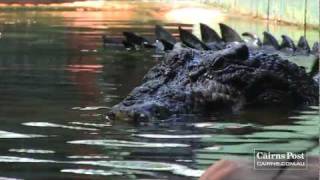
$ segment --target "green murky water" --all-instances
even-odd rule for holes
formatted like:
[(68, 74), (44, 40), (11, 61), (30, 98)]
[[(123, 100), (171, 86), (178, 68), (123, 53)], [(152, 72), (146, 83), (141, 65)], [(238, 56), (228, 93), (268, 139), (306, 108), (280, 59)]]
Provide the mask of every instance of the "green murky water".
[[(318, 154), (318, 126), (319, 122), (318, 107), (313, 107), (289, 111), (279, 110), (248, 110), (232, 115), (219, 114), (208, 117), (188, 117), (171, 122), (140, 124), (120, 121), (110, 122), (105, 119), (105, 114), (110, 107), (120, 101), (134, 87), (139, 84), (144, 74), (157, 60), (152, 57), (153, 51), (126, 52), (120, 47), (103, 49), (101, 43), (101, 34), (107, 34), (113, 37), (119, 37), (122, 31), (131, 30), (151, 38), (154, 23), (164, 24), (173, 33), (177, 34), (177, 25), (192, 29), (199, 35), (198, 22), (204, 22), (216, 28), (218, 22), (224, 22), (235, 28), (240, 32), (249, 31), (261, 34), (266, 28), (265, 22), (247, 20), (212, 9), (188, 9), (180, 8), (173, 10), (162, 6), (143, 3), (136, 5), (128, 3), (125, 10), (77, 11), (73, 8), (41, 9), (6, 10), (0, 12), (0, 123), (0, 177), (8, 177), (20, 179), (151, 179), (195, 179), (211, 164), (222, 158), (226, 159), (236, 156), (252, 158), (253, 147), (272, 150), (287, 149), (294, 151), (307, 151), (311, 154)], [(288, 26), (270, 25), (270, 30), (278, 37), (284, 32), (297, 40), (303, 33), (302, 29)], [(312, 42), (317, 40), (318, 32), (314, 30), (307, 30), (308, 39)], [(297, 62), (309, 67), (311, 62)], [(198, 14), (198, 16), (190, 15), (190, 11)]]

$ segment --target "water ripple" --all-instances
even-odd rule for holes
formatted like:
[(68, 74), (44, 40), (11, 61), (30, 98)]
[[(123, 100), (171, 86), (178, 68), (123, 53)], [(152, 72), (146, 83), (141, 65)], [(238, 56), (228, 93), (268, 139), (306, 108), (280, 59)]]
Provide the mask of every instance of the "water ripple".
[(9, 156), (0, 156), (0, 162), (12, 163), (16, 162), (21, 163), (56, 163), (56, 161), (50, 160), (44, 160), (40, 159), (28, 158), (21, 157)]
[(95, 110), (106, 109), (110, 109), (110, 107), (102, 106), (90, 106), (86, 107), (74, 107), (71, 109), (75, 110), (88, 111)]
[(44, 135), (30, 134), (24, 134), (11, 132), (5, 131), (0, 131), (0, 139), (3, 138), (29, 138), (44, 137), (48, 137)]
[(87, 126), (98, 127), (108, 127), (112, 126), (111, 123), (107, 123), (109, 122), (101, 124), (94, 123), (90, 123), (76, 122), (70, 122), (70, 124), (79, 125)]
[(96, 170), (94, 169), (64, 169), (59, 172), (70, 173), (78, 174), (93, 175), (100, 175), (104, 176), (119, 175), (123, 175), (123, 173), (115, 171)]
[(97, 155), (84, 155), (82, 156), (78, 155), (74, 155), (72, 156), (68, 156), (69, 159), (107, 159), (111, 158), (109, 156)]
[(10, 149), (7, 151), (12, 152), (24, 153), (37, 154), (51, 154), (55, 153), (55, 151), (49, 150), (33, 149)]
[(178, 175), (193, 177), (199, 177), (205, 171), (201, 170), (198, 170), (189, 168), (189, 167), (177, 164), (164, 163), (160, 162), (140, 161), (79, 161), (74, 163), (79, 164), (81, 164), (99, 166), (109, 167), (116, 168), (127, 169), (138, 170), (159, 171), (168, 171)]
[(25, 123), (21, 123), (26, 126), (39, 127), (52, 127), (68, 129), (79, 130), (95, 131), (99, 130), (94, 128), (89, 128), (77, 126), (69, 126), (52, 123), (44, 122), (27, 122)]
[(214, 123), (208, 122), (206, 123), (195, 123), (191, 124), (195, 127), (200, 128), (218, 129), (234, 129), (249, 128), (247, 127), (253, 128), (257, 128), (257, 126), (253, 124), (247, 123), (248, 124), (243, 124), (227, 122), (216, 122)]
[[(133, 174), (137, 174), (154, 175), (148, 172), (142, 172), (145, 171), (164, 171), (171, 172), (174, 174), (185, 176), (194, 177), (199, 177), (204, 171), (202, 170), (192, 169), (186, 166), (178, 164), (165, 163), (161, 162), (141, 161), (136, 161), (132, 160), (126, 161), (58, 161), (48, 160), (29, 158), (10, 156), (0, 156), (0, 162), (11, 163), (52, 163), (75, 164), (79, 164), (86, 165), (99, 166), (115, 168), (124, 169), (128, 169), (127, 173)], [(87, 173), (93, 175), (99, 173), (107, 173), (104, 175), (113, 175), (106, 172), (112, 172), (110, 171), (92, 170), (84, 171), (77, 169), (65, 169), (60, 171), (63, 172), (82, 173)]]
[(185, 139), (202, 138), (208, 138), (213, 136), (209, 134), (199, 134), (183, 135), (179, 135), (163, 134), (135, 134), (134, 136), (142, 137), (146, 138), (150, 138), (167, 139)]
[(152, 172), (137, 170), (120, 169), (117, 171), (110, 170), (110, 171), (95, 169), (64, 169), (59, 172), (62, 172), (78, 174), (93, 175), (108, 176), (121, 175), (122, 177), (125, 175), (133, 175), (131, 174), (138, 175), (142, 175), (154, 177), (160, 178), (159, 177), (156, 173)]
[(0, 177), (0, 180), (21, 180), (23, 179), (12, 178), (4, 177)]
[(109, 147), (136, 147), (151, 148), (155, 148), (174, 147), (187, 147), (191, 146), (187, 144), (171, 143), (158, 143), (140, 142), (129, 141), (119, 140), (77, 140), (73, 141), (69, 141), (68, 143), (72, 144), (76, 144), (95, 145), (99, 145)]

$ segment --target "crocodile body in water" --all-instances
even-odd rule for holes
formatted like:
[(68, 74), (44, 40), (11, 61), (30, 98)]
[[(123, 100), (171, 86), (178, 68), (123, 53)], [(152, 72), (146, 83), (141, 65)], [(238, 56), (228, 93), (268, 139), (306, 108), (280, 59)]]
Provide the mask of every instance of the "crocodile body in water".
[[(208, 26), (201, 23), (200, 27), (203, 42), (189, 32), (179, 27), (180, 39), (181, 43), (177, 43), (176, 39), (161, 26), (156, 26), (155, 30), (156, 38), (165, 51), (170, 52), (165, 55), (164, 61), (153, 67), (144, 77), (143, 84), (137, 87), (121, 102), (113, 107), (107, 117), (115, 119), (125, 119), (137, 121), (157, 120), (166, 119), (173, 115), (196, 113), (205, 113), (223, 110), (237, 111), (245, 107), (285, 105), (283, 106), (314, 105), (319, 104), (319, 83), (311, 78), (318, 73), (318, 63), (308, 74), (305, 69), (289, 61), (295, 58), (301, 58), (319, 63), (320, 44), (316, 42), (312, 49), (305, 38), (301, 37), (296, 46), (290, 37), (283, 35), (281, 45), (269, 32), (264, 32), (262, 42), (256, 35), (249, 33), (242, 34), (248, 38), (246, 42), (235, 30), (224, 24), (220, 24), (221, 36)], [(132, 33), (123, 33), (126, 37), (126, 44), (146, 45), (152, 47), (149, 41)]]
[(121, 102), (113, 107), (107, 117), (114, 119), (127, 119), (137, 121), (157, 120), (166, 119), (173, 115), (194, 113), (213, 112), (221, 109), (235, 111), (245, 107), (251, 106), (286, 105), (314, 105), (319, 103), (319, 85), (304, 69), (276, 54), (271, 54), (260, 51), (251, 51), (245, 43), (235, 44), (221, 50), (198, 50), (190, 48), (176, 48), (166, 55), (163, 61), (152, 68), (145, 76), (143, 80), (143, 84), (137, 87)]

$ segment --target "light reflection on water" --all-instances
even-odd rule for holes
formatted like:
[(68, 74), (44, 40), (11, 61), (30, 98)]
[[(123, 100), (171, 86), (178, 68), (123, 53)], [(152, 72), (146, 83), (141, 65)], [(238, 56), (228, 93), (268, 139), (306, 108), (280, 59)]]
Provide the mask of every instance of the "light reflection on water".
[[(132, 30), (151, 38), (153, 24), (158, 23), (165, 25), (172, 33), (177, 34), (178, 19), (165, 19), (169, 9), (164, 8), (160, 10), (150, 5), (142, 4), (143, 9), (138, 10), (127, 8), (125, 13), (119, 11), (38, 11), (0, 12), (0, 31), (2, 35), (0, 42), (0, 116), (1, 123), (0, 132), (0, 177), (7, 177), (27, 179), (41, 178), (41, 175), (33, 172), (43, 172), (48, 177), (55, 179), (71, 178), (102, 179), (106, 176), (110, 179), (128, 178), (135, 179), (143, 178), (158, 179), (192, 179), (201, 174), (206, 167), (219, 159), (237, 156), (251, 157), (252, 149), (257, 147), (295, 150), (300, 151), (308, 149), (311, 154), (318, 154), (317, 140), (318, 132), (318, 107), (292, 111), (280, 111), (248, 110), (235, 115), (227, 115), (219, 114), (208, 117), (187, 117), (173, 121), (138, 124), (121, 121), (112, 122), (105, 119), (106, 111), (128, 94), (132, 88), (139, 84), (144, 74), (157, 60), (151, 58), (153, 51), (127, 52), (118, 47), (111, 49), (103, 49), (101, 45), (101, 35), (105, 33), (113, 37), (119, 37), (122, 31)], [(225, 14), (224, 22), (235, 27), (240, 31), (262, 32), (266, 27), (264, 22), (240, 20)], [(279, 26), (271, 28), (279, 38), (280, 33), (287, 32), (296, 39), (302, 34), (301, 30), (294, 27)], [(191, 24), (181, 24), (186, 28), (193, 28), (196, 34), (199, 26)], [(308, 33), (313, 42), (316, 38), (316, 32), (311, 29)], [(220, 18), (205, 21), (214, 27)], [(9, 167), (8, 162), (16, 165)]]

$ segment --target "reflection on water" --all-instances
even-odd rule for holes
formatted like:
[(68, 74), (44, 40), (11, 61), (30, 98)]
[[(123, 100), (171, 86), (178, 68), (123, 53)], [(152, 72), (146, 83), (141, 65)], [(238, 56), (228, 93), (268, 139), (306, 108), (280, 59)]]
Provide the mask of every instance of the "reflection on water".
[(11, 132), (5, 131), (0, 131), (0, 139), (9, 138), (7, 139), (23, 138), (30, 138), (41, 137), (45, 137), (47, 136), (32, 134), (24, 134)]
[(170, 21), (174, 21), (183, 23), (187, 23), (196, 24), (200, 22), (208, 24), (214, 22), (216, 22), (215, 23), (224, 21), (225, 17), (225, 15), (219, 10), (215, 9), (195, 8), (182, 8), (174, 10), (173, 10), (166, 13), (165, 18)]
[(54, 151), (48, 150), (32, 149), (10, 149), (7, 151), (11, 152), (26, 153), (38, 153), (42, 154), (40, 153), (44, 154), (51, 153), (55, 153)]
[(22, 124), (26, 126), (43, 127), (48, 127), (63, 128), (67, 129), (82, 130), (92, 131), (96, 131), (99, 129), (89, 128), (82, 127), (76, 126), (69, 126), (52, 123), (44, 122), (27, 122)]
[[(194, 179), (201, 174), (206, 167), (219, 159), (237, 156), (252, 157), (253, 148), (276, 150), (280, 149), (296, 151), (308, 150), (312, 154), (318, 154), (318, 107), (289, 111), (269, 110), (249, 110), (233, 115), (218, 114), (207, 117), (190, 117), (164, 122), (138, 124), (122, 121), (111, 122), (105, 119), (106, 111), (128, 94), (133, 87), (139, 84), (146, 71), (159, 60), (152, 58), (153, 51), (126, 52), (120, 47), (103, 49), (101, 43), (101, 34), (119, 38), (122, 31), (132, 30), (152, 39), (153, 25), (157, 23), (162, 24), (177, 36), (177, 26), (181, 25), (187, 29), (192, 29), (199, 36), (198, 21), (204, 22), (217, 29), (217, 23), (223, 21), (239, 30), (239, 32), (248, 31), (260, 33), (266, 29), (265, 22), (249, 21), (224, 14), (220, 10), (209, 9), (201, 10), (202, 5), (191, 10), (206, 16), (189, 17), (188, 21), (183, 18), (187, 11), (179, 5), (173, 9), (167, 5), (144, 3), (126, 3), (125, 13), (119, 8), (115, 10), (103, 9), (93, 11), (74, 9), (67, 9), (32, 11), (0, 12), (0, 97), (0, 177), (23, 179), (42, 179), (49, 177), (53, 179), (106, 179), (139, 179), (143, 178), (154, 179)], [(271, 26), (270, 30), (278, 36), (284, 32), (294, 37), (295, 41), (303, 32), (299, 28), (284, 26)], [(315, 41), (317, 32), (313, 30), (307, 32), (309, 41)], [(119, 7), (125, 3), (112, 4)], [(308, 66), (308, 61), (301, 64)]]

